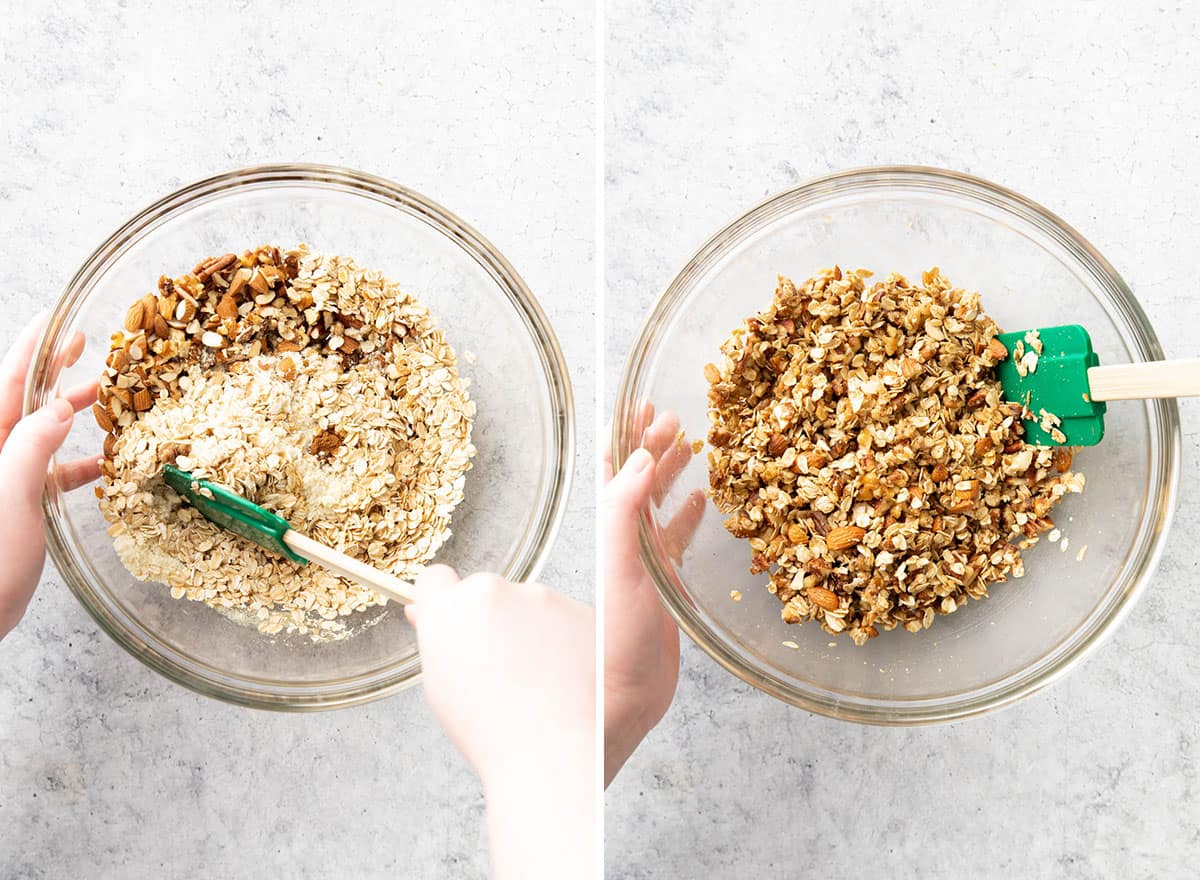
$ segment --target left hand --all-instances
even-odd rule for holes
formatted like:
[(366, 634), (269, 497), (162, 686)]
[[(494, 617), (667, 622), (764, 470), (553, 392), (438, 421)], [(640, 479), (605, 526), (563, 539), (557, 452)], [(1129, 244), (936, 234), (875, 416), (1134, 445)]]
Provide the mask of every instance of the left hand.
[[(45, 546), (41, 498), (50, 460), (68, 434), (76, 412), (96, 402), (96, 383), (91, 383), (71, 391), (63, 398), (54, 399), (32, 414), (21, 418), (24, 382), (42, 324), (38, 321), (25, 328), (0, 365), (0, 503), (5, 511), (4, 529), (0, 530), (0, 557), (5, 563), (0, 572), (0, 639), (19, 622), (38, 584), (44, 564)], [(58, 474), (60, 484), (67, 491), (99, 478), (98, 457), (61, 464)], [(83, 338), (81, 333), (74, 338), (63, 359), (62, 366), (71, 366), (82, 352)]]

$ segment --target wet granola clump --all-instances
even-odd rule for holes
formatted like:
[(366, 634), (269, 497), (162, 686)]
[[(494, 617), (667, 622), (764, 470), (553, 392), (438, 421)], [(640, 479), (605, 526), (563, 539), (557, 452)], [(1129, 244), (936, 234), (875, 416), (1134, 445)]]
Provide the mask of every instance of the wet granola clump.
[(1071, 470), (1074, 449), (1025, 445), (1022, 420), (1037, 417), (1005, 399), (993, 367), (1009, 356), (994, 321), (981, 311), (978, 295), (952, 286), (935, 267), (915, 285), (896, 273), (872, 284), (868, 270), (843, 272), (835, 266), (798, 285), (781, 276), (770, 307), (735, 330), (722, 346), (723, 360), (704, 368), (709, 387), (710, 494), (732, 535), (749, 540), (752, 573), (769, 573), (768, 589), (783, 603), (782, 617), (788, 624), (816, 620), (829, 634), (847, 633), (858, 645), (896, 626), (915, 633), (974, 599), (986, 598), (989, 585), (1024, 575), (1021, 553), (1054, 527), (1049, 512), (1065, 493), (1083, 491), (1084, 476)]

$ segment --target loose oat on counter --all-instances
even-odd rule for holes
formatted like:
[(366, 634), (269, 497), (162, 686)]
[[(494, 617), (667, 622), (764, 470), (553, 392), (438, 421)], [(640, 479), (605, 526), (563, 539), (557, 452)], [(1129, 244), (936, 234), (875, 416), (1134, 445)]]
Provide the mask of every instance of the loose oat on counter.
[(115, 334), (94, 415), (106, 435), (100, 503), (120, 558), (136, 578), (166, 582), (175, 598), (187, 597), (256, 621), (261, 632), (299, 631), (320, 640), (344, 636), (348, 615), (386, 600), (315, 565), (302, 567), (218, 528), (181, 500), (160, 478), (166, 461), (220, 484), (281, 515), (298, 531), (402, 577), (413, 577), (449, 537), (451, 514), (463, 496), (464, 477), (475, 451), (469, 438), (475, 407), (458, 372), (455, 354), (426, 308), (378, 273), (361, 270), (347, 257), (318, 254), (302, 246), (285, 254), (272, 247), (209, 259), (181, 278), (160, 278), (158, 290), (130, 306), (122, 333)]
[[(1023, 575), (1022, 552), (1054, 525), (1048, 513), (1065, 493), (1083, 491), (1084, 475), (1070, 471), (1074, 450), (1024, 445), (1022, 418), (1035, 418), (1019, 404), (1005, 402), (993, 366), (1010, 354), (996, 337), (998, 326), (980, 310), (978, 295), (953, 287), (933, 268), (915, 285), (896, 274), (868, 285), (868, 271), (841, 272), (836, 266), (797, 286), (781, 276), (771, 307), (736, 329), (722, 347), (722, 363), (705, 365), (710, 405), (710, 494), (731, 533), (750, 542), (752, 574), (770, 572), (768, 589), (783, 602), (782, 617), (788, 624), (816, 619), (827, 633), (848, 633), (857, 644), (897, 626), (914, 633), (973, 599), (986, 598), (989, 585)], [(1035, 369), (1040, 340), (1032, 338), (1022, 356), (1028, 369)]]

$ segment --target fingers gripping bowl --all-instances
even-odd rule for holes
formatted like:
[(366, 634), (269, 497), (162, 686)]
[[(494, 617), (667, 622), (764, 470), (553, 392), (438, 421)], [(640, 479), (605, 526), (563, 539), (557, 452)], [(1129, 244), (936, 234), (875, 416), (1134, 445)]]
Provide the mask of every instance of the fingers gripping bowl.
[[(199, 254), (237, 252), (258, 242), (311, 243), (332, 252), (352, 254), (360, 264), (383, 272), (427, 305), (459, 352), (459, 367), (477, 407), (473, 440), (478, 451), (452, 522), (452, 535), (434, 559), (464, 570), (494, 570), (516, 581), (534, 576), (549, 547), (564, 509), (573, 455), (573, 410), (567, 373), (556, 339), (534, 297), (504, 258), (481, 236), (449, 212), (420, 195), (388, 181), (352, 171), (322, 166), (269, 166), (234, 172), (194, 184), (147, 208), (110, 237), (82, 266), (54, 310), (31, 371), (25, 402), (27, 411), (45, 402), (57, 387), (70, 387), (101, 373), (111, 330), (120, 327), (129, 302), (152, 287), (159, 275), (186, 272)], [(304, 709), (350, 705), (382, 696), (416, 682), (421, 669), (414, 635), (396, 604), (365, 610), (356, 637), (323, 645), (286, 631), (266, 638), (254, 629), (236, 625), (201, 603), (174, 600), (162, 585), (138, 582), (121, 566), (91, 491), (67, 492), (52, 484), (45, 497), (50, 553), (67, 583), (106, 631), (138, 658), (175, 681), (223, 700), (269, 708)], [(92, 420), (79, 418), (57, 461), (95, 454), (103, 438)], [(53, 373), (60, 351), (78, 330), (88, 335), (83, 359), (57, 377)]]
[[(726, 532), (721, 514), (706, 502), (690, 544), (680, 552), (680, 521), (696, 518), (696, 497), (709, 487), (709, 469), (703, 453), (669, 467), (675, 479), (661, 487), (640, 525), (642, 555), (670, 612), (703, 649), (742, 679), (782, 699), (831, 716), (882, 724), (923, 723), (972, 715), (1015, 701), (1067, 671), (1119, 621), (1148, 582), (1162, 546), (1178, 481), (1179, 431), (1175, 403), (1163, 400), (1114, 408), (1105, 442), (1080, 454), (1077, 467), (1088, 476), (1087, 490), (1062, 502), (1054, 517), (1071, 544), (1069, 553), (1046, 541), (1026, 552), (1025, 577), (994, 585), (988, 600), (970, 603), (923, 633), (888, 632), (860, 647), (811, 626), (787, 625), (761, 574), (749, 575), (746, 544)], [(935, 169), (879, 168), (832, 175), (772, 198), (715, 235), (675, 279), (655, 307), (632, 351), (617, 397), (612, 448), (618, 464), (638, 446), (653, 414), (673, 413), (689, 442), (708, 436), (708, 385), (702, 371), (730, 329), (769, 304), (778, 274), (805, 277), (836, 263), (917, 277), (933, 266), (980, 295), (984, 309), (1004, 328), (1080, 322), (1092, 332), (1104, 363), (1161, 359), (1162, 355), (1152, 329), (1123, 281), (1098, 253), (1062, 221), (1026, 199), (984, 181)]]

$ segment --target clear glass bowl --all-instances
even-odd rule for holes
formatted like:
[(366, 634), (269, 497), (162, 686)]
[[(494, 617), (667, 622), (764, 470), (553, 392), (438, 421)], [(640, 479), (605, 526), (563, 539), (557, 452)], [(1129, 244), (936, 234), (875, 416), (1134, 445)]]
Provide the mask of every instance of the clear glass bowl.
[[(573, 459), (573, 408), (567, 370), (555, 337), (534, 297), (504, 257), (464, 221), (417, 193), (380, 178), (335, 167), (290, 165), (257, 167), (220, 175), (184, 188), (145, 209), (109, 237), (76, 273), (53, 311), (31, 369), (25, 397), (26, 413), (43, 404), (53, 391), (100, 375), (110, 333), (120, 328), (125, 310), (134, 299), (155, 287), (159, 274), (181, 275), (204, 256), (271, 243), (286, 247), (305, 241), (317, 249), (350, 255), (362, 266), (382, 271), (429, 306), (456, 350), (478, 408), (473, 437), (478, 453), (452, 524), (453, 536), (436, 558), (463, 571), (492, 570), (518, 581), (534, 576), (550, 546), (565, 508)], [(136, 581), (119, 562), (90, 488), (64, 493), (52, 477), (44, 502), (51, 557), (73, 591), (106, 632), (139, 659), (176, 682), (230, 702), (276, 709), (313, 709), (356, 704), (397, 691), (419, 679), (420, 665), (414, 634), (397, 604), (362, 612), (362, 622), (373, 623), (350, 640), (316, 645), (303, 635), (268, 637), (228, 620), (200, 603), (172, 600), (166, 587)], [(58, 461), (99, 454), (102, 436), (89, 413), (77, 419)], [(82, 360), (57, 377), (53, 368), (74, 331), (84, 331), (88, 342)]]
[[(748, 547), (723, 529), (721, 516), (707, 501), (695, 536), (680, 558), (667, 526), (708, 482), (706, 455), (694, 456), (641, 521), (641, 553), (664, 602), (684, 631), (725, 668), (775, 697), (828, 716), (879, 724), (916, 724), (966, 717), (1011, 703), (1054, 680), (1082, 659), (1124, 617), (1148, 582), (1162, 549), (1177, 490), (1180, 435), (1175, 401), (1110, 403), (1103, 444), (1083, 450), (1075, 460), (1088, 479), (1083, 495), (1071, 496), (1052, 514), (1071, 543), (1066, 553), (1045, 540), (1027, 554), (1026, 577), (993, 587), (990, 598), (941, 617), (924, 633), (886, 632), (860, 649), (811, 625), (789, 626), (781, 622), (779, 601), (765, 590), (765, 576), (748, 575)], [(1006, 329), (1073, 323), (1087, 327), (1105, 364), (1163, 358), (1154, 332), (1126, 284), (1103, 257), (1063, 221), (1031, 201), (983, 180), (937, 169), (890, 167), (837, 173), (777, 195), (740, 217), (708, 241), (673, 281), (654, 307), (632, 351), (616, 398), (613, 451), (619, 463), (641, 443), (647, 403), (658, 411), (675, 411), (689, 439), (706, 438), (706, 385), (701, 368), (717, 357), (727, 332), (770, 302), (778, 273), (800, 280), (833, 263), (918, 277), (935, 264), (954, 284), (981, 292), (984, 307)], [(744, 596), (737, 604), (729, 596), (734, 588)]]

